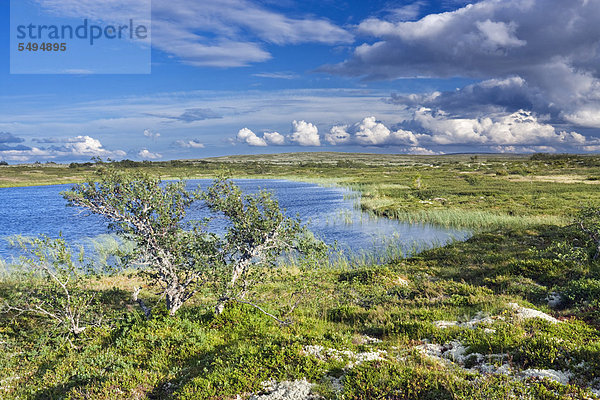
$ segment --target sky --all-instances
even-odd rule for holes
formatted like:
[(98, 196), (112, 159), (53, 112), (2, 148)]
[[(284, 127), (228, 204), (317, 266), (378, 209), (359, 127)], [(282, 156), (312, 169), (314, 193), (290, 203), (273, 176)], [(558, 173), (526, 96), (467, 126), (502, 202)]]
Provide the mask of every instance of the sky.
[[(0, 0), (0, 160), (11, 163), (88, 161), (93, 157), (140, 160), (190, 159), (235, 154), (256, 154), (301, 151), (334, 151), (407, 154), (442, 154), (472, 152), (513, 153), (599, 153), (600, 143), (600, 0), (485, 0), (469, 2), (457, 0), (414, 1), (252, 0), (109, 0)], [(17, 38), (19, 24), (80, 24), (86, 20), (103, 28), (126, 21), (130, 18), (148, 29), (146, 37), (119, 40), (100, 38), (91, 46), (86, 40), (54, 39), (68, 44), (66, 52), (17, 51), (18, 43), (45, 42), (33, 37)]]

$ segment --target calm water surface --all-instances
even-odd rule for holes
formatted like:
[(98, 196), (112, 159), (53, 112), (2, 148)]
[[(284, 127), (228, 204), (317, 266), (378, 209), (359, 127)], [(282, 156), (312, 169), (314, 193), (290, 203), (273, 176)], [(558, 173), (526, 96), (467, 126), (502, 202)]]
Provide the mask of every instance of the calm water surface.
[[(409, 224), (383, 218), (376, 218), (356, 209), (357, 194), (346, 189), (331, 187), (322, 187), (315, 184), (282, 180), (241, 179), (234, 181), (246, 192), (254, 192), (260, 189), (272, 191), (282, 207), (290, 217), (298, 214), (314, 233), (329, 245), (337, 244), (337, 248), (349, 255), (376, 254), (383, 256), (391, 246), (405, 253), (443, 244), (453, 240), (465, 240), (470, 232), (417, 224)], [(7, 238), (12, 235), (37, 236), (41, 233), (56, 238), (60, 234), (71, 243), (86, 244), (92, 238), (109, 233), (106, 221), (96, 215), (88, 215), (80, 209), (68, 207), (59, 192), (68, 190), (72, 185), (54, 185), (18, 188), (0, 188), (0, 258), (9, 259), (19, 253), (9, 245)], [(190, 188), (209, 186), (212, 180), (190, 180)], [(189, 216), (196, 219), (207, 215), (199, 211), (192, 211)]]

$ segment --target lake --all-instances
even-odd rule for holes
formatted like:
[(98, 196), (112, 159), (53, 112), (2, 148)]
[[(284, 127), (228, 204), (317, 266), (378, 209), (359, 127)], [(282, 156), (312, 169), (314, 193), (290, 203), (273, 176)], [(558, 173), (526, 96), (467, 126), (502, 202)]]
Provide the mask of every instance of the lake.
[[(334, 245), (348, 257), (369, 254), (372, 261), (384, 260), (387, 254), (411, 253), (435, 246), (439, 246), (453, 240), (465, 240), (471, 232), (420, 224), (411, 224), (373, 216), (356, 208), (359, 197), (358, 193), (340, 187), (324, 187), (310, 183), (282, 180), (239, 179), (235, 181), (244, 191), (250, 193), (262, 189), (271, 191), (289, 216), (299, 215), (315, 235), (330, 245)], [(71, 185), (51, 185), (30, 187), (0, 188), (0, 258), (8, 260), (19, 253), (5, 239), (12, 235), (35, 236), (43, 234), (53, 237), (63, 236), (69, 243), (87, 245), (93, 238), (109, 233), (107, 222), (98, 216), (85, 213), (80, 209), (67, 206), (60, 192), (70, 189)], [(189, 180), (189, 187), (194, 188), (198, 185), (205, 187), (211, 184), (212, 180)], [(191, 218), (200, 218), (207, 215), (197, 211), (189, 213)]]

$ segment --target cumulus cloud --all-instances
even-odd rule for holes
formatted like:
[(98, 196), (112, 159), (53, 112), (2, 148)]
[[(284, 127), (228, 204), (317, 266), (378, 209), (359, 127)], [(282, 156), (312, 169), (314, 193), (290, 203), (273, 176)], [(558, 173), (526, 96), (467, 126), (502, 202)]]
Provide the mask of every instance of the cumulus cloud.
[(325, 135), (325, 139), (328, 143), (333, 145), (344, 144), (357, 144), (363, 146), (377, 146), (402, 145), (417, 146), (419, 142), (418, 138), (413, 132), (401, 129), (394, 131), (391, 130), (385, 125), (374, 117), (370, 116), (351, 126), (336, 126), (332, 127), (328, 134)]
[(264, 132), (263, 135), (265, 141), (270, 144), (275, 145), (283, 145), (285, 142), (285, 137), (279, 133), (277, 132)]
[(51, 159), (60, 158), (69, 159), (67, 158), (96, 157), (124, 157), (127, 152), (120, 150), (109, 150), (105, 148), (99, 140), (86, 135), (87, 136), (80, 135), (80, 136), (65, 138), (50, 138), (33, 140), (35, 142), (53, 144), (52, 146), (46, 147), (30, 147), (21, 145), (9, 148), (5, 148), (0, 145), (0, 156), (17, 161), (27, 161), (33, 158), (46, 158)]
[(547, 114), (556, 113), (556, 109), (548, 104), (542, 92), (535, 88), (531, 88), (523, 78), (516, 76), (512, 76), (504, 79), (490, 79), (468, 85), (463, 88), (452, 91), (442, 92), (437, 91), (426, 93), (404, 95), (393, 93), (388, 102), (410, 108), (419, 108), (424, 107), (434, 109), (440, 109), (450, 113), (473, 116), (489, 113), (495, 113), (504, 111), (515, 112), (521, 109), (530, 110), (540, 113)]
[(238, 131), (237, 137), (237, 141), (248, 144), (250, 146), (263, 147), (267, 146), (265, 139), (259, 137), (251, 130), (247, 128), (243, 128)]
[(407, 154), (420, 155), (438, 155), (445, 154), (444, 152), (438, 151), (434, 151), (430, 149), (423, 147), (418, 146), (414, 146), (414, 147), (405, 148), (402, 152)]
[(488, 19), (484, 21), (478, 21), (474, 24), (480, 32), (483, 40), (482, 43), (482, 47), (492, 53), (495, 53), (499, 51), (504, 52), (510, 48), (519, 47), (526, 45), (526, 41), (518, 39), (515, 35), (515, 33), (517, 26), (513, 21), (507, 23), (505, 22), (495, 22)]
[[(527, 0), (510, 0), (504, 1), (484, 0), (451, 12), (428, 15), (417, 21), (392, 22), (386, 19), (370, 18), (360, 23), (357, 28), (360, 33), (379, 39), (373, 43), (364, 43), (356, 48), (352, 58), (331, 70), (350, 75), (365, 75), (373, 77), (394, 78), (409, 76), (465, 76), (484, 77), (492, 75), (524, 75), (516, 72), (541, 67), (551, 59), (559, 57), (580, 65), (585, 59), (589, 62), (597, 54), (580, 54), (597, 46), (600, 28), (597, 23), (600, 13), (600, 6), (596, 1)], [(536, 71), (530, 71), (528, 75), (534, 75)]]
[(343, 144), (347, 144), (352, 141), (352, 137), (348, 130), (348, 125), (336, 125), (331, 128), (329, 132), (325, 134), (325, 139), (328, 143), (332, 145)]
[[(598, 49), (600, 42), (600, 1), (526, 0), (483, 0), (450, 12), (428, 15), (416, 21), (399, 20), (392, 12), (385, 18), (368, 18), (357, 25), (357, 32), (368, 39), (355, 48), (350, 58), (340, 64), (321, 67), (326, 72), (350, 76), (361, 76), (367, 79), (392, 79), (408, 77), (468, 77), (487, 81), (463, 89), (457, 93), (441, 93), (417, 105), (453, 111), (461, 109), (484, 113), (486, 106), (510, 112), (525, 109), (539, 113), (550, 113), (555, 120), (583, 127), (600, 127), (600, 53)], [(407, 97), (395, 99), (402, 103), (420, 100)]]
[(289, 136), (289, 140), (302, 146), (321, 146), (320, 137), (318, 133), (318, 128), (314, 125), (303, 120), (299, 121), (294, 120), (292, 123), (292, 132)]
[(263, 132), (262, 138), (257, 135), (251, 130), (247, 128), (242, 128), (238, 133), (235, 141), (245, 143), (251, 146), (264, 147), (270, 145), (281, 145), (285, 144), (285, 137), (277, 132)]
[[(499, 112), (482, 116), (469, 118), (423, 107), (414, 111), (411, 117), (391, 126), (373, 116), (369, 116), (353, 124), (333, 125), (323, 137), (326, 144), (334, 146), (394, 147), (395, 151), (411, 154), (443, 154), (447, 147), (466, 146), (484, 151), (511, 152), (525, 153), (538, 151), (553, 152), (559, 149), (582, 151), (593, 151), (594, 146), (600, 144), (600, 139), (589, 138), (575, 131), (555, 128), (545, 117), (523, 109), (512, 113)], [(292, 122), (292, 133), (288, 136), (289, 142), (302, 146), (320, 146), (321, 142), (317, 127), (311, 123), (302, 120)], [(254, 146), (266, 146), (270, 144), (285, 144), (285, 138), (277, 132), (265, 132), (261, 138), (248, 128), (243, 128), (238, 132), (237, 141)]]
[(46, 150), (34, 147), (30, 147), (32, 148), (16, 149), (15, 148), (4, 150), (0, 150), (0, 157), (7, 160), (16, 161), (21, 161), (23, 162), (28, 161), (35, 157), (52, 158), (56, 158), (58, 154)]
[(80, 156), (93, 156), (106, 157), (117, 156), (121, 157), (126, 155), (126, 152), (120, 150), (112, 151), (105, 149), (99, 140), (88, 136), (76, 136), (78, 137), (69, 138), (61, 147), (53, 147), (50, 149), (60, 152)]
[(371, 115), (352, 125), (334, 125), (325, 136), (326, 142), (332, 145), (393, 146), (402, 147), (399, 151), (416, 154), (440, 154), (439, 150), (430, 150), (432, 146), (438, 148), (445, 146), (469, 145), (500, 152), (516, 152), (555, 151), (558, 147), (589, 151), (595, 142), (574, 131), (557, 130), (554, 126), (545, 122), (532, 112), (522, 110), (512, 113), (499, 113), (484, 117), (469, 118), (459, 117), (440, 111), (435, 111), (422, 107), (414, 112), (412, 119), (404, 121), (396, 128), (392, 129)]
[(176, 140), (174, 143), (175, 146), (183, 148), (204, 148), (205, 146), (204, 144), (196, 140), (192, 139), (193, 140)]
[(357, 126), (354, 133), (357, 143), (361, 145), (370, 145), (403, 144), (417, 145), (418, 141), (416, 137), (412, 132), (403, 130), (401, 129), (393, 132), (382, 123), (375, 120), (375, 117), (367, 117), (360, 123)]
[(576, 125), (595, 128), (600, 128), (600, 104), (587, 104), (577, 109), (570, 111), (566, 111), (562, 112), (561, 116), (568, 122), (572, 123)]
[(156, 132), (152, 132), (151, 130), (147, 129), (143, 131), (143, 133), (145, 137), (152, 138), (152, 139), (156, 139), (161, 136), (160, 133)]
[(138, 152), (138, 156), (143, 159), (151, 160), (156, 159), (162, 158), (162, 154), (158, 153), (155, 153), (151, 152), (147, 149), (143, 149)]
[(491, 117), (471, 118), (458, 118), (449, 116), (442, 112), (433, 113), (431, 109), (423, 108), (414, 113), (414, 121), (429, 133), (429, 140), (438, 145), (461, 144), (476, 144), (510, 146), (515, 145), (550, 144), (554, 143), (575, 146), (582, 146), (586, 141), (586, 137), (576, 132), (557, 131), (552, 125), (539, 121), (535, 115), (528, 111), (521, 110), (511, 114)]

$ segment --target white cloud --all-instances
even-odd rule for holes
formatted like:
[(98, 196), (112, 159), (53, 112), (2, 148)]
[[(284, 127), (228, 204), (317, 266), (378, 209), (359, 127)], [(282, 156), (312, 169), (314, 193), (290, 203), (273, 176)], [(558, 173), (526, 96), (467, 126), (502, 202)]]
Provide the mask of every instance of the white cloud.
[(347, 125), (337, 125), (333, 126), (327, 134), (325, 134), (325, 139), (328, 143), (332, 145), (343, 144), (347, 144), (351, 142), (352, 138), (349, 132), (347, 131), (348, 127)]
[[(271, 54), (263, 48), (268, 44), (278, 45), (308, 43), (338, 44), (351, 42), (354, 38), (350, 33), (325, 19), (311, 16), (301, 17), (291, 17), (270, 9), (256, 2), (245, 0), (209, 0), (199, 1), (177, 0), (153, 0), (152, 5), (152, 45), (164, 52), (177, 58), (186, 64), (196, 66), (236, 67), (271, 59)], [(81, 18), (118, 19), (127, 12), (135, 14), (136, 6), (140, 7), (139, 0), (125, 0), (117, 2), (110, 0), (37, 0), (41, 5), (59, 15)]]
[(512, 21), (508, 23), (502, 22), (495, 22), (488, 19), (484, 21), (477, 21), (475, 24), (483, 36), (483, 45), (489, 52), (506, 52), (509, 48), (516, 47), (520, 47), (526, 45), (526, 41), (518, 39), (515, 35), (517, 25)]
[(196, 140), (192, 139), (193, 140), (177, 140), (173, 143), (177, 146), (183, 148), (204, 148), (205, 146), (204, 144)]
[(89, 136), (76, 136), (78, 137), (70, 138), (61, 148), (55, 149), (59, 152), (68, 153), (79, 156), (97, 156), (104, 157), (117, 156), (121, 157), (127, 154), (123, 151), (119, 150), (113, 151), (106, 150), (98, 139), (93, 138)]
[(358, 144), (366, 146), (371, 145), (378, 146), (382, 145), (399, 144), (417, 145), (418, 141), (417, 137), (412, 132), (403, 130), (401, 129), (393, 132), (382, 123), (377, 121), (374, 116), (363, 118), (363, 121), (356, 125), (356, 128), (354, 132), (355, 139)]
[(332, 127), (329, 133), (325, 135), (325, 140), (332, 145), (343, 144), (357, 144), (363, 146), (377, 146), (402, 145), (417, 146), (419, 142), (417, 136), (413, 132), (401, 129), (394, 131), (391, 130), (381, 122), (376, 120), (375, 116), (370, 116), (365, 118), (361, 121), (349, 127), (346, 125), (336, 126)]
[(556, 148), (551, 146), (493, 146), (492, 149), (497, 152), (502, 153), (516, 153), (520, 154), (525, 153), (553, 153), (557, 152)]
[(299, 75), (295, 74), (296, 73), (284, 72), (266, 72), (264, 73), (259, 73), (253, 74), (253, 76), (258, 77), (274, 79), (280, 79), (291, 80), (299, 78)]
[[(365, 37), (364, 42), (355, 47), (352, 56), (341, 64), (321, 67), (325, 71), (346, 76), (359, 76), (374, 80), (420, 77), (446, 78), (467, 77), (498, 84), (492, 87), (476, 84), (458, 94), (451, 92), (443, 93), (441, 98), (414, 105), (457, 112), (462, 109), (462, 116), (475, 113), (471, 107), (481, 112), (502, 111), (514, 112), (521, 108), (539, 113), (551, 113), (553, 120), (583, 127), (600, 127), (600, 54), (598, 50), (600, 43), (600, 1), (528, 0), (482, 0), (452, 11), (428, 15), (416, 21), (403, 21), (392, 15), (366, 19), (357, 26), (357, 31)], [(511, 85), (501, 87), (503, 81)], [(401, 101), (410, 101), (409, 95)], [(475, 102), (477, 97), (484, 102)]]
[(57, 157), (57, 153), (35, 147), (31, 148), (26, 150), (8, 150), (0, 151), (0, 157), (6, 160), (17, 161), (21, 161), (23, 162), (31, 160), (35, 157), (40, 157), (53, 159)]
[(388, 141), (391, 133), (387, 127), (381, 123), (376, 121), (375, 117), (367, 117), (359, 124), (355, 133), (355, 137), (357, 142), (362, 145), (380, 145)]
[(147, 129), (145, 129), (143, 133), (145, 137), (152, 138), (152, 139), (156, 139), (161, 136), (160, 133), (156, 132), (152, 132), (151, 130)]
[(356, 47), (353, 57), (339, 66), (338, 72), (353, 75), (392, 78), (411, 76), (441, 76), (504, 77), (518, 74), (528, 80), (536, 75), (538, 67), (542, 67), (552, 60), (561, 59), (574, 66), (598, 57), (594, 52), (588, 52), (597, 46), (600, 28), (597, 23), (600, 16), (600, 4), (596, 1), (590, 2), (554, 0), (483, 0), (454, 11), (428, 15), (417, 21), (395, 21), (390, 18), (368, 18), (357, 26), (358, 32), (376, 39), (371, 42), (366, 42)]
[(470, 119), (466, 118), (452, 118), (442, 112), (434, 113), (429, 109), (423, 108), (415, 112), (414, 120), (430, 133), (430, 140), (434, 143), (443, 145), (454, 144), (479, 144), (508, 146), (517, 145), (548, 144), (555, 143), (576, 146), (584, 144), (586, 140), (584, 136), (576, 132), (557, 131), (552, 125), (540, 122), (536, 116), (530, 112), (522, 110), (511, 114)]
[(405, 149), (404, 152), (408, 154), (419, 155), (437, 155), (446, 154), (443, 152), (437, 152), (427, 148), (423, 147), (416, 146), (414, 147), (410, 147)]
[(290, 140), (302, 146), (321, 146), (320, 137), (318, 133), (318, 128), (314, 125), (303, 120), (298, 121), (294, 120), (292, 123), (293, 128), (292, 132), (289, 136)]
[(586, 104), (581, 107), (570, 112), (566, 112), (562, 113), (562, 117), (567, 121), (574, 124), (581, 126), (587, 127), (600, 128), (600, 104)]
[(459, 114), (463, 116), (474, 116), (495, 113), (504, 111), (513, 112), (523, 109), (531, 110), (540, 113), (551, 113), (552, 109), (548, 106), (547, 99), (540, 91), (529, 87), (523, 78), (516, 76), (512, 76), (504, 79), (489, 79), (469, 85), (457, 90), (442, 92), (437, 91), (426, 93), (403, 95), (393, 94), (388, 101), (393, 104), (409, 107), (439, 109), (455, 114)]
[(427, 4), (423, 1), (417, 1), (412, 3), (398, 8), (392, 9), (390, 13), (395, 20), (401, 21), (405, 21), (414, 19), (418, 17), (421, 11), (421, 8)]
[(6, 158), (10, 160), (21, 161), (27, 161), (35, 158), (40, 159), (54, 159), (58, 158), (67, 159), (71, 158), (112, 157), (124, 157), (127, 152), (120, 150), (112, 150), (105, 149), (99, 140), (86, 135), (84, 136), (80, 136), (65, 138), (56, 138), (41, 140), (40, 143), (56, 143), (48, 148), (40, 147), (34, 147), (19, 149), (20, 148), (0, 151), (0, 157)]
[[(0, 131), (10, 131), (25, 139), (39, 136), (39, 132), (62, 132), (66, 135), (75, 136), (85, 132), (101, 140), (103, 145), (109, 149), (121, 148), (134, 149), (133, 155), (144, 146), (142, 132), (149, 127), (155, 127), (161, 134), (160, 140), (170, 137), (175, 139), (166, 141), (165, 146), (176, 139), (198, 138), (206, 145), (221, 145), (223, 138), (220, 132), (232, 132), (233, 139), (241, 127), (256, 128), (255, 132), (260, 137), (264, 131), (276, 131), (285, 136), (289, 135), (291, 121), (304, 119), (324, 124), (329, 131), (331, 121), (355, 121), (356, 115), (375, 115), (396, 124), (411, 115), (398, 112), (397, 105), (382, 102), (381, 98), (390, 95), (388, 90), (328, 89), (294, 89), (262, 92), (224, 92), (188, 91), (172, 93), (156, 93), (140, 96), (115, 96), (88, 102), (70, 102), (66, 104), (58, 96), (47, 102), (48, 106), (33, 110), (20, 96), (9, 96), (6, 102), (15, 103), (15, 108), (22, 111), (0, 113)], [(195, 108), (210, 109), (222, 112), (223, 118), (212, 118), (190, 124), (179, 120), (163, 121), (162, 115), (179, 116), (182, 111)], [(166, 158), (179, 157), (175, 147), (166, 147), (159, 150)]]
[(237, 137), (237, 141), (245, 143), (251, 146), (262, 147), (267, 146), (266, 141), (262, 138), (258, 137), (254, 132), (247, 128), (243, 128), (238, 131)]
[(285, 137), (279, 133), (277, 132), (264, 132), (263, 135), (265, 141), (270, 144), (277, 145), (283, 145), (285, 142)]
[(162, 154), (158, 153), (155, 153), (151, 152), (147, 149), (143, 149), (138, 152), (138, 156), (143, 159), (147, 159), (150, 160), (162, 158)]

